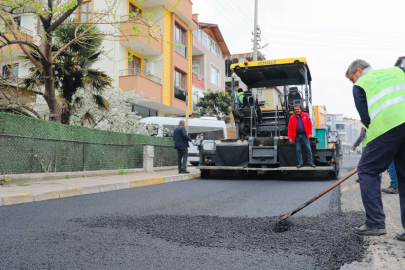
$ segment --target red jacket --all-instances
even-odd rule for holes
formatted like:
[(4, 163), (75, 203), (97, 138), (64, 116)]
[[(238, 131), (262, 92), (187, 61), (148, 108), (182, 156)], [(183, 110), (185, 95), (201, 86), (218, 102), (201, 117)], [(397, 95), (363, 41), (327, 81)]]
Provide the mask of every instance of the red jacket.
[[(295, 141), (296, 136), (297, 132), (297, 118), (295, 114), (294, 114), (290, 117), (289, 121), (288, 132), (288, 138), (291, 139)], [(311, 134), (312, 136), (312, 122), (308, 114), (303, 112), (301, 112), (301, 115), (304, 127), (307, 137), (308, 139)]]

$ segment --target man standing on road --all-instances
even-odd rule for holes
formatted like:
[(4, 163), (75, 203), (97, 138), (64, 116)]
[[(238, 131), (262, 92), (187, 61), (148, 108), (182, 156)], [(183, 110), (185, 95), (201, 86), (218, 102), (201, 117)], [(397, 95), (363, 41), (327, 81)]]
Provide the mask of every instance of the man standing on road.
[[(396, 171), (394, 163), (394, 161), (392, 161), (389, 166), (387, 170), (389, 174), (390, 178), (390, 187), (381, 189), (382, 192), (390, 194), (398, 194), (398, 183)], [(365, 143), (366, 128), (362, 127), (360, 135), (352, 147), (354, 151), (363, 141), (363, 149), (365, 145), (364, 141)], [(356, 182), (359, 182), (359, 179), (357, 179)], [(380, 174), (380, 177), (382, 177), (382, 174)]]
[[(378, 70), (372, 70), (371, 66), (364, 60), (359, 59), (352, 62), (344, 75), (354, 84), (353, 90), (354, 100), (362, 122), (367, 129), (366, 145), (358, 165), (358, 173), (363, 204), (366, 212), (366, 223), (355, 229), (355, 234), (368, 235), (381, 235), (386, 234), (385, 225), (385, 216), (381, 196), (381, 179), (379, 174), (386, 171), (393, 159), (399, 181), (399, 194), (402, 224), (405, 229), (405, 113), (405, 70), (398, 67)], [(396, 236), (398, 240), (405, 241), (405, 232)]]
[(175, 148), (177, 149), (178, 153), (178, 169), (179, 173), (189, 173), (187, 170), (187, 163), (189, 142), (192, 142), (191, 138), (187, 135), (187, 132), (184, 126), (185, 122), (182, 118), (179, 123), (179, 126), (174, 130), (174, 134)]
[(297, 105), (294, 108), (294, 114), (290, 117), (289, 121), (288, 130), (288, 135), (290, 143), (293, 143), (295, 140), (298, 163), (297, 168), (303, 167), (303, 160), (301, 150), (301, 143), (303, 143), (307, 153), (309, 165), (314, 168), (317, 167), (313, 163), (312, 151), (311, 150), (309, 140), (312, 134), (312, 123), (310, 118), (307, 113), (302, 112), (301, 106)]

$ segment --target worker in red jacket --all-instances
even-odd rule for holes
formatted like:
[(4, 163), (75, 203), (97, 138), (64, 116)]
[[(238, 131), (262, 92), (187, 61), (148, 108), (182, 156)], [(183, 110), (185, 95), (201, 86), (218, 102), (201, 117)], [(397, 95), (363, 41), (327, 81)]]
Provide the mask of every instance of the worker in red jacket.
[(294, 105), (294, 114), (290, 117), (289, 121), (288, 130), (288, 135), (290, 143), (294, 143), (295, 140), (298, 162), (297, 168), (303, 167), (303, 160), (301, 150), (301, 144), (303, 144), (307, 152), (309, 165), (314, 168), (316, 167), (313, 162), (312, 152), (310, 146), (309, 140), (312, 134), (312, 123), (310, 118), (308, 114), (303, 112), (300, 105)]

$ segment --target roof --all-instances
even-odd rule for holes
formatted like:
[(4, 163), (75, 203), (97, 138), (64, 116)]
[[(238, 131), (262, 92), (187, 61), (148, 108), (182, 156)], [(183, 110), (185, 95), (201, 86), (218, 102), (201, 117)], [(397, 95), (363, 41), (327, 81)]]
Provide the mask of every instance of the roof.
[[(239, 76), (243, 83), (247, 85), (250, 88), (273, 87), (280, 86), (297, 85), (301, 85), (305, 84), (305, 80), (306, 78), (309, 84), (311, 77), (306, 58), (301, 57), (299, 58), (279, 59), (248, 62), (246, 65), (243, 63), (232, 64), (230, 68)], [(301, 73), (305, 66), (307, 73), (307, 78), (304, 77)]]
[(203, 29), (212, 39), (216, 41), (222, 52), (223, 56), (229, 56), (230, 54), (229, 50), (223, 37), (218, 25), (216, 24), (206, 23), (200, 22), (198, 23), (199, 27), (199, 28)]

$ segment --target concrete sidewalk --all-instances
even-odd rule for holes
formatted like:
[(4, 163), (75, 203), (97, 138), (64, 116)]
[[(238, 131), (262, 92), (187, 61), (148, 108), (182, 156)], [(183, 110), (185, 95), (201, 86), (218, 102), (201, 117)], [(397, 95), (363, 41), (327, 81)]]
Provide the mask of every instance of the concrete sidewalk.
[(143, 171), (131, 171), (131, 173), (124, 171), (118, 172), (114, 175), (101, 175), (88, 177), (84, 172), (73, 174), (68, 172), (58, 173), (54, 173), (55, 180), (32, 180), (35, 179), (49, 179), (49, 177), (40, 177), (37, 175), (32, 174), (29, 182), (25, 181), (18, 182), (13, 179), (13, 183), (2, 186), (0, 186), (0, 205), (8, 205), (47, 200), (82, 195), (132, 188), (192, 179), (200, 177), (200, 171), (194, 168), (188, 168), (191, 174), (179, 174), (176, 169), (147, 173)]

